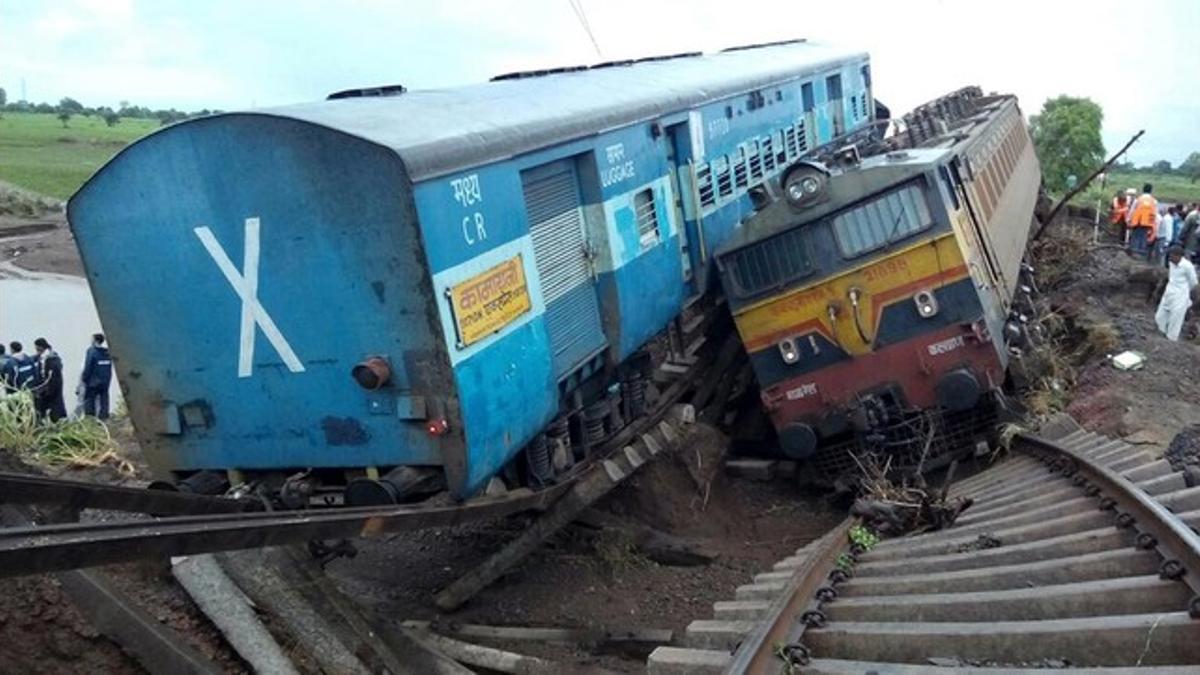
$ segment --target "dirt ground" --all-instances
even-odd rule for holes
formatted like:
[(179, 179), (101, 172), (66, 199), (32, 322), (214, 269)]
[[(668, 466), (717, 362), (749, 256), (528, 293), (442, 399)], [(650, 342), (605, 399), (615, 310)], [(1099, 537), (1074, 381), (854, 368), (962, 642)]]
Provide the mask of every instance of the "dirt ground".
[(10, 261), (28, 270), (83, 276), (83, 268), (72, 237), (66, 223), (65, 214), (61, 212), (47, 212), (35, 218), (0, 215), (0, 261)]
[[(1120, 437), (1160, 454), (1182, 427), (1200, 420), (1200, 343), (1186, 338), (1174, 343), (1158, 332), (1154, 319), (1157, 302), (1148, 299), (1150, 284), (1142, 280), (1152, 268), (1146, 261), (1130, 258), (1116, 244), (1116, 237), (1105, 235), (1098, 246), (1089, 250), (1075, 266), (1075, 271), (1050, 293), (1053, 304), (1064, 314), (1071, 315), (1076, 323), (1098, 328), (1103, 335), (1115, 337), (1111, 348), (1095, 355), (1077, 371), (1075, 389), (1065, 409), (1083, 426), (1098, 433)], [(1146, 356), (1145, 368), (1134, 371), (1118, 371), (1106, 357), (1127, 350), (1137, 351)], [(1078, 222), (1063, 226), (1090, 233), (1092, 225)], [(1188, 316), (1188, 324), (1197, 325), (1197, 308)]]
[[(711, 487), (707, 504), (679, 458), (665, 458), (645, 468), (597, 505), (605, 518), (629, 526), (645, 525), (683, 538), (717, 557), (710, 565), (690, 567), (660, 566), (630, 548), (618, 532), (600, 535), (576, 525), (568, 527), (509, 575), (491, 586), (458, 612), (443, 615), (432, 603), (433, 594), (523, 531), (524, 521), (517, 519), (450, 530), (434, 530), (397, 536), (390, 540), (361, 542), (357, 559), (336, 561), (328, 568), (344, 591), (388, 618), (500, 625), (563, 627), (617, 632), (634, 628), (669, 628), (679, 637), (690, 620), (711, 617), (713, 601), (733, 598), (735, 588), (829, 529), (845, 517), (816, 498), (802, 497), (787, 480), (761, 483), (719, 477)], [(642, 672), (646, 653), (598, 654), (588, 649), (526, 643), (494, 643), (503, 648), (579, 664), (593, 664), (628, 672)]]

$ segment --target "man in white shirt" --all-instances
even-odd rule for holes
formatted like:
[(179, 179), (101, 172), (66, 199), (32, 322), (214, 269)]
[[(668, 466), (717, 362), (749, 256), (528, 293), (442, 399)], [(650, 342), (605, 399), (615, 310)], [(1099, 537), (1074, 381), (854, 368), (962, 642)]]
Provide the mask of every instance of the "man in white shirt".
[(1178, 341), (1186, 313), (1191, 305), (1191, 293), (1198, 285), (1197, 275), (1194, 265), (1184, 257), (1182, 247), (1176, 245), (1171, 247), (1168, 253), (1169, 266), (1168, 282), (1155, 316), (1156, 323), (1159, 329), (1169, 340)]
[(1165, 261), (1165, 257), (1168, 246), (1172, 241), (1174, 230), (1174, 218), (1171, 210), (1161, 207), (1157, 217), (1156, 229), (1156, 234), (1154, 246), (1154, 260), (1157, 265), (1159, 261)]

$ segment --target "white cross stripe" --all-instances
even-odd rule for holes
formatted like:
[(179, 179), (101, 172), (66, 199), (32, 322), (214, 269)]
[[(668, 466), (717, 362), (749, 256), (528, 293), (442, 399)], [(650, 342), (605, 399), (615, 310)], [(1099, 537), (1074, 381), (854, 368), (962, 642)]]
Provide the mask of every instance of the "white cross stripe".
[(244, 273), (239, 273), (226, 253), (209, 228), (205, 226), (195, 228), (194, 231), (216, 264), (242, 301), (238, 374), (241, 379), (252, 375), (256, 323), (291, 372), (304, 372), (305, 368), (257, 297), (260, 244), (260, 221), (257, 217), (245, 219)]

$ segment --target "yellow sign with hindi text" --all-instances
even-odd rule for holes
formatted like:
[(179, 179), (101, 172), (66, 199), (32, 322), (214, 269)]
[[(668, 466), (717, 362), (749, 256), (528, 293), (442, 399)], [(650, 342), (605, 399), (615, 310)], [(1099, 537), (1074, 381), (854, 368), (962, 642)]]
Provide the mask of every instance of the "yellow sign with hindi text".
[(531, 309), (531, 303), (521, 257), (517, 255), (449, 289), (450, 300), (461, 348), (475, 343), (503, 328)]

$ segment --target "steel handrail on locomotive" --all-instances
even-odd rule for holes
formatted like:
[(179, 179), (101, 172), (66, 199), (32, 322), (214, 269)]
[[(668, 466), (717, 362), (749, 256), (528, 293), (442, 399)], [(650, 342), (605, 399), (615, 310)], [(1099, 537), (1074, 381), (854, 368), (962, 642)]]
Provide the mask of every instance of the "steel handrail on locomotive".
[(986, 95), (972, 86), (938, 99), (901, 118), (898, 134), (859, 148), (833, 148), (822, 157), (794, 165), (758, 195), (758, 210), (717, 253), (719, 275), (761, 388), (764, 407), (778, 433), (782, 453), (805, 461), (814, 480), (831, 481), (855, 469), (855, 453), (876, 452), (890, 456), (892, 468), (935, 468), (991, 431), (1010, 359), (1019, 358), (1027, 339), (1025, 325), (1031, 271), (1023, 261), (1041, 183), (1040, 169), (1021, 113), (1013, 96)]

